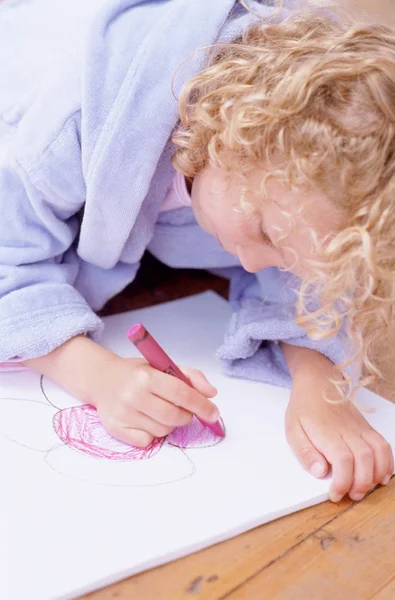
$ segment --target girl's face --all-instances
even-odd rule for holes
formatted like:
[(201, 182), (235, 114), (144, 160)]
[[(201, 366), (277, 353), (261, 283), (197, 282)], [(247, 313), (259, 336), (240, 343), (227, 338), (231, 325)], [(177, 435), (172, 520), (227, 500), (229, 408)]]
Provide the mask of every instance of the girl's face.
[(267, 198), (262, 198), (259, 190), (262, 177), (262, 170), (252, 173), (248, 180), (249, 192), (244, 205), (241, 199), (245, 185), (235, 177), (231, 178), (221, 169), (208, 166), (194, 178), (191, 195), (194, 214), (200, 226), (210, 234), (216, 237), (225, 250), (238, 257), (245, 271), (256, 272), (267, 267), (277, 267), (289, 270), (296, 275), (302, 276), (306, 271), (305, 265), (306, 259), (313, 258), (317, 252), (317, 244), (329, 234), (335, 232), (341, 217), (325, 195), (313, 192), (291, 191), (274, 179), (268, 179), (266, 185)]

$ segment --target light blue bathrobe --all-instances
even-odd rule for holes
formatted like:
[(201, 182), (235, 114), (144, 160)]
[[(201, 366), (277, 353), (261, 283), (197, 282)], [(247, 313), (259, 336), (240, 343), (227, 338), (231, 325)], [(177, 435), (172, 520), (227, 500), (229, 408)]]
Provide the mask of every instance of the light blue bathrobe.
[[(170, 160), (174, 149), (169, 138), (177, 122), (177, 103), (171, 91), (171, 77), (183, 59), (199, 47), (234, 39), (254, 18), (232, 0), (7, 0), (0, 5), (0, 361), (16, 357), (29, 358), (46, 354), (76, 334), (87, 332), (98, 338), (102, 323), (94, 312), (135, 278), (143, 252), (147, 249), (170, 266), (218, 269), (232, 277), (231, 298), (235, 311), (219, 354), (228, 373), (284, 385), (290, 384), (290, 376), (277, 340), (318, 349), (337, 363), (347, 355), (344, 335), (322, 342), (312, 342), (295, 322), (293, 289), (298, 281), (272, 267), (254, 275), (244, 272), (236, 258), (228, 254), (196, 224), (190, 208), (158, 214), (173, 174)], [(184, 63), (175, 78), (175, 93), (201, 68), (206, 54), (200, 51)], [(269, 19), (272, 9), (263, 6), (264, 13)]]

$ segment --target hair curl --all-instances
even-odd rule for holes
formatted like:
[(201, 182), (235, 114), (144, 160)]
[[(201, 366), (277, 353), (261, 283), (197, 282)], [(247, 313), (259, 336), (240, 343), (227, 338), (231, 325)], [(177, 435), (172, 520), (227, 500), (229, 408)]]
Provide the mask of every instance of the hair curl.
[[(290, 16), (281, 23), (258, 22), (233, 43), (216, 47), (207, 67), (186, 84), (180, 99), (180, 126), (173, 136), (178, 148), (173, 160), (174, 166), (188, 177), (193, 177), (209, 163), (230, 170), (235, 164), (241, 171), (273, 164), (276, 156), (284, 157), (284, 168), (273, 170), (273, 175), (292, 188), (317, 190), (325, 194), (341, 211), (344, 218), (341, 226), (320, 250), (319, 258), (310, 265), (312, 276), (302, 284), (298, 305), (298, 323), (304, 326), (311, 337), (324, 339), (338, 331), (345, 318), (356, 349), (354, 364), (362, 364), (367, 375), (358, 385), (364, 385), (381, 375), (375, 362), (375, 352), (393, 320), (395, 287), (395, 31), (386, 26), (367, 23), (354, 24), (341, 13), (312, 10)], [(344, 362), (340, 369), (346, 379), (341, 395), (351, 397), (353, 387)], [(307, 307), (312, 285), (320, 300), (320, 309), (310, 313)]]

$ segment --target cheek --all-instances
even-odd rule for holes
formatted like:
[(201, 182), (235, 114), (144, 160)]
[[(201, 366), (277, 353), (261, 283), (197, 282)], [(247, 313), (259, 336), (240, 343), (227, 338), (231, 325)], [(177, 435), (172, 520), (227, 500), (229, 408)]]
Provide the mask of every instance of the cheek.
[(253, 242), (254, 238), (251, 233), (250, 229), (242, 219), (240, 219), (240, 215), (230, 212), (219, 219), (217, 223), (217, 230), (223, 242), (234, 251), (239, 247), (246, 248), (250, 252), (259, 253), (260, 248), (260, 244)]

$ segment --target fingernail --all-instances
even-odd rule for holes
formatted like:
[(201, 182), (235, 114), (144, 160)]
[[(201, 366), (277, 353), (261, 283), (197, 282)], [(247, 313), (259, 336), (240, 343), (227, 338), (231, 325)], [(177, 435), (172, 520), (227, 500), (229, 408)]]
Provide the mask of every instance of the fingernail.
[(310, 472), (314, 477), (319, 478), (323, 476), (325, 472), (325, 468), (321, 463), (317, 462), (315, 462), (310, 469)]
[(357, 502), (362, 500), (364, 498), (365, 494), (361, 493), (357, 493), (359, 494), (353, 494), (352, 496), (352, 500), (357, 501)]
[(217, 409), (215, 409), (211, 414), (210, 418), (210, 422), (214, 422), (218, 420), (220, 416), (219, 410)]
[(391, 479), (391, 475), (387, 475), (387, 477), (386, 475), (382, 481), (381, 480), (381, 485), (388, 485), (388, 484)]
[(331, 501), (334, 503), (337, 503), (341, 501), (343, 497), (343, 495), (336, 492), (330, 492), (329, 496)]

